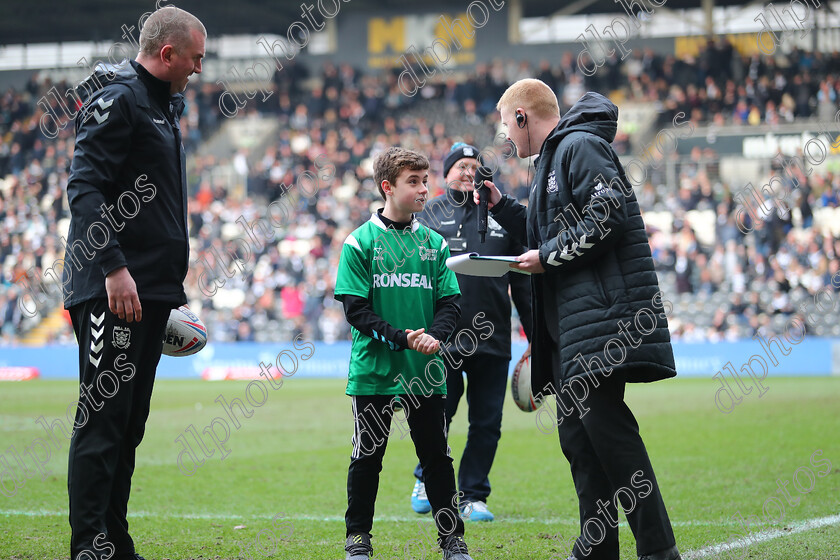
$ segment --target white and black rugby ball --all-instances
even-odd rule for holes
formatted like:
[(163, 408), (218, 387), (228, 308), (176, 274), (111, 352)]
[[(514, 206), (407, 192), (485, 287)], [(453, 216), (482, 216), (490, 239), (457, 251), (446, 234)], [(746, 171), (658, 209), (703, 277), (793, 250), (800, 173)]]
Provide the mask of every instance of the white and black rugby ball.
[(531, 387), (531, 361), (530, 356), (520, 359), (515, 368), (511, 380), (511, 394), (513, 399), (516, 404), (522, 411), (529, 412), (536, 411), (542, 404), (543, 398), (535, 399)]
[(166, 329), (162, 354), (169, 356), (187, 356), (197, 353), (207, 345), (207, 330), (202, 320), (185, 305), (171, 310)]

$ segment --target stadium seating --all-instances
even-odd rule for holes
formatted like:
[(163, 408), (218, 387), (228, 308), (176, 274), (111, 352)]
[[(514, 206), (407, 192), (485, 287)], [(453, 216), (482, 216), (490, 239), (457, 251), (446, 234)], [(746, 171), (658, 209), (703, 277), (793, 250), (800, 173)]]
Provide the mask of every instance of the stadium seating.
[[(268, 215), (270, 202), (285, 199), (294, 213), (274, 228), (275, 242), (256, 245), (245, 266), (210, 297), (201, 289), (195, 264), (185, 284), (192, 307), (202, 316), (213, 341), (287, 341), (301, 332), (309, 341), (348, 339), (349, 327), (331, 293), (343, 237), (367, 218), (379, 199), (372, 180), (371, 158), (386, 145), (398, 144), (416, 149), (430, 156), (432, 195), (442, 192), (441, 159), (455, 140), (491, 147), (499, 128), (494, 103), (509, 82), (527, 71), (553, 85), (563, 107), (581, 88), (613, 92), (628, 101), (658, 105), (658, 127), (669, 125), (677, 112), (687, 112), (698, 126), (713, 123), (723, 127), (797, 121), (837, 112), (839, 55), (793, 51), (787, 55), (743, 57), (724, 46), (709, 46), (696, 57), (679, 60), (638, 49), (614, 71), (590, 77), (577, 75), (569, 57), (531, 69), (511, 60), (482, 65), (468, 78), (429, 82), (421, 94), (409, 99), (399, 91), (394, 73), (367, 75), (347, 66), (336, 68), (327, 62), (319, 74), (293, 82), (280, 75), (273, 86), (277, 95), (249, 107), (249, 118), (274, 123), (277, 132), (261, 143), (248, 144), (248, 134), (213, 144), (213, 133), (224, 135), (230, 125), (218, 110), (219, 87), (202, 82), (189, 88), (183, 135), (189, 152), (191, 262), (215, 266), (216, 255), (238, 250), (231, 240), (248, 237), (238, 220), (252, 221)], [(651, 242), (665, 296), (673, 302), (672, 335), (677, 340), (714, 340), (749, 338), (761, 327), (776, 332), (825, 285), (838, 270), (840, 174), (821, 170), (808, 177), (792, 217), (770, 216), (746, 235), (735, 226), (733, 193), (740, 187), (728, 178), (713, 150), (698, 150), (674, 161), (675, 185), (654, 168), (637, 195), (653, 235)], [(48, 304), (33, 317), (21, 312), (18, 301), (35, 279), (61, 255), (58, 249), (69, 215), (64, 194), (73, 147), (72, 125), (52, 139), (38, 129), (40, 113), (33, 102), (55, 84), (35, 75), (25, 88), (0, 94), (0, 345), (20, 344), (23, 336), (61, 303), (53, 280), (46, 280)], [(322, 154), (334, 169), (331, 179), (309, 198), (290, 187), (304, 170), (314, 170), (316, 157)], [(501, 158), (500, 183), (518, 198), (527, 197), (528, 171), (525, 162)], [(820, 336), (840, 336), (840, 311), (833, 309), (807, 332)], [(66, 323), (48, 334), (50, 342), (73, 343), (72, 331)], [(616, 140), (624, 154), (636, 149), (626, 136)]]

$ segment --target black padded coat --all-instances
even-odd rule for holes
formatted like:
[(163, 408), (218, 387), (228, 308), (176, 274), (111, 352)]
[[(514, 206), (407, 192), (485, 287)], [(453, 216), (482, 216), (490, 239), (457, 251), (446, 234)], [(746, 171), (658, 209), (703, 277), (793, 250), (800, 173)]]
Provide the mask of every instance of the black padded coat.
[(618, 108), (602, 95), (589, 91), (561, 119), (557, 127), (543, 143), (537, 161), (527, 209), (507, 195), (491, 210), (496, 220), (511, 233), (520, 237), (530, 249), (538, 249), (545, 273), (532, 275), (532, 387), (535, 393), (556, 392), (562, 384), (577, 376), (596, 376), (623, 375), (627, 382), (650, 382), (677, 375), (667, 322), (672, 306), (660, 291), (644, 224), (634, 192), (611, 145), (616, 133)]

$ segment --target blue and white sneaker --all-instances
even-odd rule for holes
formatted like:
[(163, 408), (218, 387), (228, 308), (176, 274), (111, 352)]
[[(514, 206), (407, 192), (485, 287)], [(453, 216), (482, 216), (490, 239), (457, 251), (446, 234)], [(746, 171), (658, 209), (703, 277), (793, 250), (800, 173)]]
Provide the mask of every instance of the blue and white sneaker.
[(485, 502), (483, 501), (465, 501), (461, 503), (460, 510), (461, 517), (466, 521), (484, 521), (489, 522), (494, 520), (494, 515), (489, 510)]
[(414, 511), (419, 514), (424, 514), (431, 511), (431, 506), (426, 493), (425, 484), (421, 481), (417, 479), (411, 497), (411, 506)]

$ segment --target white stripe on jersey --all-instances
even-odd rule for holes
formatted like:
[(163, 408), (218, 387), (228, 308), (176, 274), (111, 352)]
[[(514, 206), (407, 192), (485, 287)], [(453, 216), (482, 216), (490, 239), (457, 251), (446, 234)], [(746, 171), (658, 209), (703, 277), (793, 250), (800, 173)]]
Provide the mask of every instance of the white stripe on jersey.
[(348, 235), (344, 242), (344, 244), (349, 245), (361, 251), (361, 248), (359, 243), (357, 239), (351, 234), (349, 235)]

